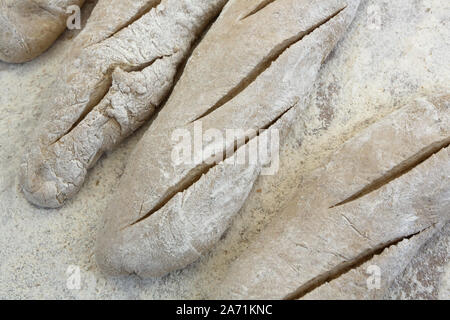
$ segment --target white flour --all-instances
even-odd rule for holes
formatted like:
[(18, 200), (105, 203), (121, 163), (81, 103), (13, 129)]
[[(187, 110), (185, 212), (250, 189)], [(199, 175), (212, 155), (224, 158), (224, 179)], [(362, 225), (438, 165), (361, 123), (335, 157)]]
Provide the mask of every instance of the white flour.
[[(395, 1), (367, 0), (361, 5), (358, 15), (347, 35), (327, 61), (312, 97), (311, 103), (299, 112), (298, 119), (283, 150), (279, 175), (261, 178), (228, 233), (212, 252), (185, 270), (176, 272), (162, 279), (142, 280), (135, 277), (107, 278), (98, 271), (93, 255), (93, 247), (102, 212), (124, 169), (128, 155), (145, 128), (126, 141), (119, 149), (103, 158), (91, 171), (81, 192), (59, 210), (43, 210), (29, 205), (18, 188), (17, 174), (21, 156), (41, 113), (50, 110), (51, 106), (43, 104), (45, 87), (50, 86), (73, 34), (67, 33), (45, 54), (32, 62), (22, 65), (8, 65), (0, 62), (0, 298), (128, 298), (133, 299), (204, 298), (210, 294), (227, 269), (230, 261), (240, 254), (244, 254), (248, 243), (261, 228), (273, 218), (301, 182), (303, 173), (317, 167), (344, 141), (366, 126), (418, 96), (441, 92), (450, 92), (450, 8), (448, 0), (407, 0)], [(68, 289), (67, 280), (73, 280), (78, 266), (80, 273), (80, 289)]]

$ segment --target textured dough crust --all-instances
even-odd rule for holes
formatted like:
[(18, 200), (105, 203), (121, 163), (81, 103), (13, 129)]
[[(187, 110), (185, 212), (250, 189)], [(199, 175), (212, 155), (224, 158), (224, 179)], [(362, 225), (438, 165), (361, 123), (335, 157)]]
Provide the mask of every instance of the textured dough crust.
[[(230, 268), (218, 292), (225, 298), (268, 299), (299, 298), (313, 290), (308, 296), (316, 298), (320, 291), (326, 299), (332, 291), (344, 295), (354, 292), (356, 298), (366, 298), (372, 295), (361, 289), (339, 287), (343, 284), (361, 283), (355, 277), (353, 283), (339, 280), (340, 276), (349, 277), (345, 270), (350, 266), (350, 271), (360, 262), (398, 243), (400, 247), (406, 246), (400, 241), (410, 239), (411, 246), (421, 234), (437, 225), (441, 225), (450, 219), (450, 107), (450, 96), (445, 95), (427, 99), (422, 99), (391, 114), (347, 142), (333, 155), (328, 163), (303, 179), (301, 192), (258, 237), (249, 247), (247, 253), (236, 260)], [(360, 278), (361, 268), (352, 273)], [(393, 269), (388, 272), (395, 274), (402, 271)], [(378, 291), (376, 297), (382, 297), (384, 292)], [(383, 289), (388, 290), (390, 283), (385, 283)], [(383, 263), (390, 264), (379, 257), (375, 257)], [(321, 286), (338, 277), (323, 288)]]
[[(397, 244), (386, 248), (380, 254), (376, 255), (368, 261), (333, 280), (326, 283), (312, 291), (304, 295), (301, 299), (312, 300), (377, 300), (383, 299), (388, 289), (395, 279), (405, 268), (426, 242), (432, 238), (441, 228), (441, 225), (424, 230), (411, 238), (403, 240)], [(379, 279), (374, 278), (379, 276)]]
[(66, 20), (68, 16), (66, 9), (72, 5), (82, 6), (86, 0), (0, 0), (0, 60), (11, 63), (21, 63), (29, 61), (38, 56), (48, 49), (66, 28)]
[[(52, 112), (38, 130), (38, 134), (25, 156), (21, 168), (21, 185), (28, 200), (37, 206), (54, 208), (60, 206), (79, 191), (89, 170), (105, 151), (112, 149), (144, 123), (164, 100), (172, 88), (178, 68), (185, 60), (192, 46), (211, 20), (220, 12), (226, 0), (140, 0), (125, 8), (119, 5), (111, 9), (103, 2), (94, 10), (86, 28), (75, 42), (71, 55), (63, 67), (53, 93), (54, 98)], [(105, 18), (98, 18), (104, 8), (113, 24), (106, 25)], [(115, 0), (122, 5), (124, 0)]]
[[(229, 1), (218, 19), (194, 51), (168, 101), (135, 149), (115, 195), (105, 213), (105, 222), (98, 238), (96, 253), (97, 261), (101, 268), (110, 274), (135, 273), (146, 277), (163, 275), (192, 263), (216, 244), (244, 202), (261, 168), (248, 165), (231, 165), (224, 161), (211, 168), (206, 164), (205, 158), (197, 157), (190, 163), (177, 164), (170, 158), (177, 142), (171, 139), (174, 129), (183, 129), (195, 136), (194, 126), (201, 124), (204, 132), (209, 129), (218, 129), (224, 137), (227, 129), (241, 129), (241, 135), (219, 147), (226, 153), (236, 148), (237, 153), (243, 152), (262, 136), (244, 136), (252, 129), (282, 129), (289, 126), (288, 116), (292, 110), (301, 111), (303, 102), (313, 85), (323, 62), (353, 20), (359, 1), (315, 1), (278, 0), (265, 6), (258, 5), (268, 1)], [(202, 151), (217, 150), (216, 141), (204, 143)], [(223, 61), (224, 52), (227, 59)]]

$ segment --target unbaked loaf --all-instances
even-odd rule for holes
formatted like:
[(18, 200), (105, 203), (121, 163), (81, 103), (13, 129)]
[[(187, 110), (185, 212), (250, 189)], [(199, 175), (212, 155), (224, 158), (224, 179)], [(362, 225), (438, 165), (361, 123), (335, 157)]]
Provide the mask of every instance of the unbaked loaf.
[[(409, 239), (410, 244), (424, 232), (440, 225), (450, 220), (450, 95), (442, 95), (435, 97), (418, 99), (412, 105), (406, 106), (371, 126), (347, 142), (320, 168), (303, 178), (300, 192), (289, 204), (260, 234), (244, 253), (232, 265), (217, 291), (222, 298), (244, 299), (272, 299), (314, 297), (330, 298), (330, 293), (346, 296), (350, 293), (353, 298), (367, 298), (371, 294), (361, 288), (356, 290), (345, 287), (361, 282), (354, 278), (350, 281), (340, 281), (339, 277), (354, 269), (361, 263), (383, 253), (383, 250), (397, 244), (404, 246), (403, 240)], [(390, 287), (387, 281), (382, 289), (386, 290)], [(360, 275), (360, 271), (352, 271), (355, 277)], [(392, 267), (391, 273), (401, 272)], [(377, 296), (381, 298), (382, 292), (378, 291)], [(396, 257), (401, 260), (402, 253)]]
[[(74, 196), (82, 186), (88, 171), (105, 151), (113, 149), (123, 140), (143, 124), (166, 98), (173, 86), (178, 68), (182, 66), (196, 40), (225, 4), (226, 0), (164, 0), (160, 1), (138, 1), (123, 11), (124, 5), (109, 8), (103, 1), (99, 3), (100, 7), (95, 9), (85, 31), (81, 33), (60, 72), (60, 76), (50, 94), (51, 111), (37, 130), (37, 135), (30, 144), (21, 166), (20, 181), (26, 198), (32, 203), (41, 207), (54, 208), (62, 206), (66, 200)], [(108, 16), (98, 20), (101, 10), (106, 7)], [(114, 23), (107, 24), (106, 20)]]
[[(192, 54), (171, 96), (133, 152), (118, 188), (105, 211), (105, 220), (99, 233), (96, 250), (96, 258), (100, 267), (109, 274), (137, 274), (144, 277), (161, 276), (188, 265), (210, 250), (223, 235), (235, 215), (239, 211), (263, 165), (268, 162), (237, 164), (233, 159), (246, 152), (263, 137), (255, 133), (260, 129), (280, 130), (290, 124), (286, 119), (292, 109), (301, 112), (305, 97), (309, 94), (323, 62), (351, 23), (360, 1), (311, 0), (305, 1), (290, 0), (266, 1), (242, 1), (232, 0), (226, 5), (221, 14)], [(196, 126), (206, 131), (214, 130), (224, 137), (229, 129), (240, 130), (239, 134), (225, 142), (216, 140), (204, 141), (203, 147), (195, 151), (191, 161), (175, 163), (171, 155), (179, 142), (172, 135), (179, 130), (194, 138)], [(224, 161), (219, 155), (227, 155)]]
[(86, 0), (0, 0), (0, 60), (11, 63), (21, 63), (29, 61), (38, 56), (48, 49), (66, 28), (68, 18), (71, 13), (67, 9), (71, 6), (75, 5), (81, 7)]

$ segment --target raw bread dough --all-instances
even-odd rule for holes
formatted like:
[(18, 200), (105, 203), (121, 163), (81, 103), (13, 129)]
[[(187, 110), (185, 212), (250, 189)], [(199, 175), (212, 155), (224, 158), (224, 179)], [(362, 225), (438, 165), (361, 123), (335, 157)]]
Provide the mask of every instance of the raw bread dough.
[[(147, 120), (170, 93), (178, 69), (189, 53), (191, 47), (211, 20), (219, 13), (226, 0), (140, 0), (123, 10), (123, 5), (108, 7), (107, 16), (96, 20), (106, 3), (100, 2), (94, 10), (85, 29), (75, 42), (51, 94), (49, 103), (53, 103), (49, 117), (41, 124), (36, 136), (24, 158), (21, 168), (21, 184), (27, 199), (35, 205), (48, 208), (57, 208), (78, 192), (84, 181), (88, 171), (105, 151), (113, 149)], [(104, 19), (115, 22), (111, 25), (104, 24)], [(124, 0), (114, 0), (121, 4)]]
[[(244, 202), (258, 175), (258, 167), (235, 163), (233, 151), (244, 152), (249, 144), (262, 137), (255, 137), (256, 130), (270, 129), (285, 130), (291, 124), (289, 112), (302, 112), (305, 99), (312, 88), (323, 62), (347, 29), (354, 17), (360, 1), (315, 0), (311, 1), (281, 0), (275, 1), (255, 12), (256, 2), (233, 0), (227, 4), (219, 17), (194, 51), (169, 99), (133, 152), (117, 191), (105, 213), (105, 221), (98, 239), (96, 257), (102, 269), (111, 274), (132, 273), (147, 277), (160, 276), (184, 267), (195, 261), (217, 243)], [(194, 148), (193, 161), (174, 162), (172, 155), (179, 141), (172, 136), (180, 130), (195, 138), (195, 127), (201, 127), (204, 133), (214, 129), (225, 138), (227, 130), (234, 129), (237, 134), (231, 139), (205, 141), (199, 151)], [(225, 155), (232, 164), (215, 160), (217, 155)], [(227, 52), (227, 61), (221, 59), (223, 52)], [(214, 159), (212, 167), (209, 159)]]
[[(348, 141), (331, 157), (330, 161), (304, 178), (300, 192), (267, 228), (255, 239), (247, 250), (230, 268), (218, 291), (222, 298), (268, 299), (301, 298), (311, 291), (320, 290), (310, 296), (328, 298), (337, 294), (361, 299), (376, 296), (380, 299), (388, 289), (394, 277), (385, 283), (382, 291), (368, 292), (361, 285), (361, 281), (353, 277), (361, 277), (361, 272), (355, 269), (348, 280), (346, 268), (353, 269), (360, 263), (402, 240), (416, 237), (424, 231), (446, 223), (450, 218), (450, 95), (441, 95), (436, 97), (419, 99), (366, 129), (362, 133)], [(422, 240), (400, 247), (398, 255), (392, 256), (393, 252), (381, 258), (381, 263), (392, 266), (391, 275), (399, 274), (409, 261), (404, 258), (415, 255), (410, 251), (421, 246)], [(403, 263), (387, 263), (389, 259)], [(355, 283), (359, 284), (354, 288), (350, 287)], [(344, 280), (338, 278), (344, 274)], [(325, 284), (336, 277), (331, 283)]]
[(66, 28), (67, 19), (71, 13), (66, 11), (69, 7), (74, 5), (81, 7), (86, 0), (0, 0), (0, 60), (12, 63), (21, 63), (29, 61), (38, 56), (48, 49)]

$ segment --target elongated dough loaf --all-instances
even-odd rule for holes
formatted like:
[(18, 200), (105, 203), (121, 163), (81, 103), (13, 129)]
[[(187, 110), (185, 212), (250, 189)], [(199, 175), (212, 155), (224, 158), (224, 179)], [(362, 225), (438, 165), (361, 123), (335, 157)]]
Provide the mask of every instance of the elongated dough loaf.
[[(353, 292), (358, 296), (358, 291), (338, 287), (344, 283), (338, 278), (362, 262), (405, 239), (412, 240), (426, 230), (450, 220), (450, 96), (444, 95), (427, 99), (419, 99), (413, 104), (393, 113), (344, 144), (325, 165), (303, 179), (301, 191), (285, 210), (261, 233), (244, 254), (233, 263), (218, 290), (221, 298), (280, 299), (285, 298), (317, 297), (314, 289), (319, 288), (326, 298), (330, 292), (345, 294)], [(369, 293), (360, 291), (359, 298), (368, 297)], [(320, 287), (327, 282), (331, 281), (326, 290)], [(385, 282), (384, 291), (390, 285)]]
[[(211, 20), (219, 13), (226, 0), (140, 0), (124, 9), (123, 0), (117, 0), (119, 5), (111, 8), (105, 2), (100, 2), (86, 28), (76, 40), (72, 51), (63, 67), (56, 85), (52, 92), (52, 112), (37, 130), (37, 136), (30, 145), (21, 165), (21, 185), (27, 199), (37, 206), (53, 208), (61, 206), (68, 199), (75, 195), (82, 186), (88, 171), (105, 151), (113, 149), (147, 120), (164, 100), (172, 88), (178, 68), (185, 60), (192, 46)], [(104, 8), (107, 17), (99, 18)], [(105, 19), (114, 22), (108, 25)]]
[(67, 8), (73, 5), (82, 6), (85, 0), (0, 0), (0, 60), (12, 63), (21, 63), (29, 61), (41, 54), (51, 46), (58, 37), (66, 28), (66, 21), (68, 17)]
[[(104, 271), (111, 274), (134, 273), (144, 276), (161, 276), (192, 263), (218, 241), (245, 200), (265, 160), (255, 166), (251, 164), (238, 165), (233, 160), (263, 137), (248, 133), (262, 129), (282, 129), (290, 124), (285, 118), (295, 106), (300, 113), (302, 104), (313, 85), (322, 64), (353, 19), (360, 1), (311, 0), (299, 1), (294, 0), (262, 1), (234, 1), (228, 3), (217, 20), (194, 51), (169, 99), (133, 152), (118, 189), (105, 213), (105, 223), (98, 237), (96, 252), (97, 262)], [(201, 126), (204, 132), (214, 130), (224, 137), (229, 129), (239, 130), (239, 134), (225, 142), (216, 140), (204, 141), (201, 151), (195, 151), (192, 161), (177, 163), (173, 161), (172, 154), (178, 143), (172, 136), (178, 129), (194, 137), (196, 126)], [(218, 153), (227, 155), (225, 162), (215, 158)], [(210, 159), (219, 160), (217, 165), (208, 165)]]

